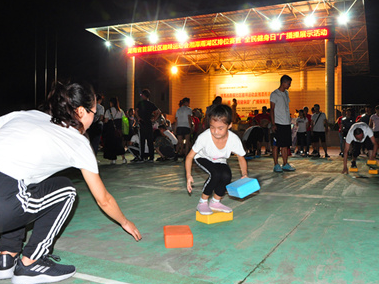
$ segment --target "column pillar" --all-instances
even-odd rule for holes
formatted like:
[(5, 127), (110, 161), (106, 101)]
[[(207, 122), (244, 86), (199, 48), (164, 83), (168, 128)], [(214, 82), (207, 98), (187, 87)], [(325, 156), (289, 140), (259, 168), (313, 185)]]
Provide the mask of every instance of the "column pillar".
[(306, 68), (305, 63), (304, 61), (300, 61), (300, 86), (301, 98), (300, 100), (301, 104), (301, 108), (307, 105), (306, 97), (307, 89), (308, 89), (307, 85), (307, 72)]
[(126, 56), (127, 64), (127, 81), (126, 100), (126, 108), (125, 112), (127, 112), (129, 108), (134, 108), (134, 103), (135, 87), (135, 83), (134, 85), (135, 79), (135, 57), (130, 57)]
[(325, 56), (326, 60), (325, 69), (325, 113), (329, 122), (331, 123), (335, 121), (334, 113), (335, 81), (335, 48), (334, 39), (325, 39)]

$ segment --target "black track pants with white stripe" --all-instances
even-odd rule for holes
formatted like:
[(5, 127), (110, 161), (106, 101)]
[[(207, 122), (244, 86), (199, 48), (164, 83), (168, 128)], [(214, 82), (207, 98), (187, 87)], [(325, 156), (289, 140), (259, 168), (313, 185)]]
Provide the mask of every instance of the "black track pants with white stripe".
[(49, 253), (55, 237), (63, 226), (72, 208), (76, 195), (76, 191), (72, 183), (68, 178), (62, 177), (55, 177), (49, 178), (37, 184), (32, 184), (26, 187), (23, 181), (18, 181), (0, 172), (0, 251), (21, 252), (23, 241), (25, 237), (25, 226), (34, 222), (33, 232), (28, 242), (23, 249), (23, 255), (32, 259), (37, 259)]
[(214, 163), (205, 158), (196, 158), (195, 161), (197, 165), (207, 173), (210, 175), (204, 184), (203, 189), (203, 194), (210, 196), (213, 191), (220, 197), (224, 196), (226, 191), (226, 185), (231, 182), (232, 174), (229, 165), (222, 163)]

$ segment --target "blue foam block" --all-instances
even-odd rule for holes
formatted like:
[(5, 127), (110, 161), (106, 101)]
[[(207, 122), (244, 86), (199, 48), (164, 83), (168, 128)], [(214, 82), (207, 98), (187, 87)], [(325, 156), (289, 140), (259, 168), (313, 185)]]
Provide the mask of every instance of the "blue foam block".
[(259, 190), (260, 186), (257, 180), (258, 179), (250, 178), (243, 178), (245, 179), (240, 179), (233, 182), (227, 185), (226, 187), (229, 195), (234, 197), (243, 198)]

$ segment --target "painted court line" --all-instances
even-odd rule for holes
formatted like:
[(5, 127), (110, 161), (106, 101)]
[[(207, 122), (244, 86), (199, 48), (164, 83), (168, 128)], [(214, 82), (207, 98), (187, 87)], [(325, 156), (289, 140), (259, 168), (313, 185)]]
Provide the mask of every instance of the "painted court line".
[(365, 220), (351, 219), (343, 219), (343, 221), (358, 222), (364, 222), (373, 223), (376, 221), (372, 220)]
[(86, 274), (78, 273), (77, 271), (73, 277), (80, 279), (85, 280), (91, 281), (91, 283), (95, 283), (112, 284), (132, 284), (130, 283), (117, 281), (104, 278), (94, 276)]

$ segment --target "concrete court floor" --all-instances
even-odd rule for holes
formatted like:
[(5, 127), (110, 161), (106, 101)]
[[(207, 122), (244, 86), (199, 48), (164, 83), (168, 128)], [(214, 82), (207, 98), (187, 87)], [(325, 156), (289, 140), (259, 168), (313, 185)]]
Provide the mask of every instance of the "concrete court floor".
[[(65, 172), (75, 183), (78, 193), (78, 204), (72, 218), (56, 243), (54, 253), (61, 256), (62, 263), (73, 264), (77, 267), (77, 275), (60, 283), (130, 283), (134, 284), (179, 283), (203, 284), (208, 283), (255, 283), (338, 283), (379, 283), (379, 272), (377, 267), (379, 220), (378, 212), (379, 196), (379, 176), (369, 175), (364, 156), (358, 159), (359, 174), (342, 175), (342, 159), (338, 155), (337, 149), (331, 149), (330, 153), (332, 157), (328, 159), (319, 159), (291, 157), (290, 162), (297, 168), (296, 172), (279, 174), (272, 172), (273, 164), (271, 156), (248, 161), (249, 176), (257, 178), (261, 186), (260, 192), (241, 200), (226, 196), (223, 202), (234, 209), (234, 221), (208, 225), (195, 221), (195, 210), (206, 175), (194, 164), (195, 189), (191, 197), (187, 194), (185, 187), (184, 163), (180, 161), (149, 164), (121, 164), (111, 165), (101, 158), (100, 169), (101, 175), (108, 189), (114, 196), (127, 217), (134, 221), (143, 235), (142, 241), (138, 242), (109, 220), (98, 208), (86, 187), (79, 171), (69, 170)], [(165, 249), (162, 228), (166, 225), (189, 225), (194, 237), (194, 246), (190, 248)], [(240, 177), (237, 159), (233, 157), (228, 160), (235, 180)], [(0, 280), (0, 284), (10, 282)]]

